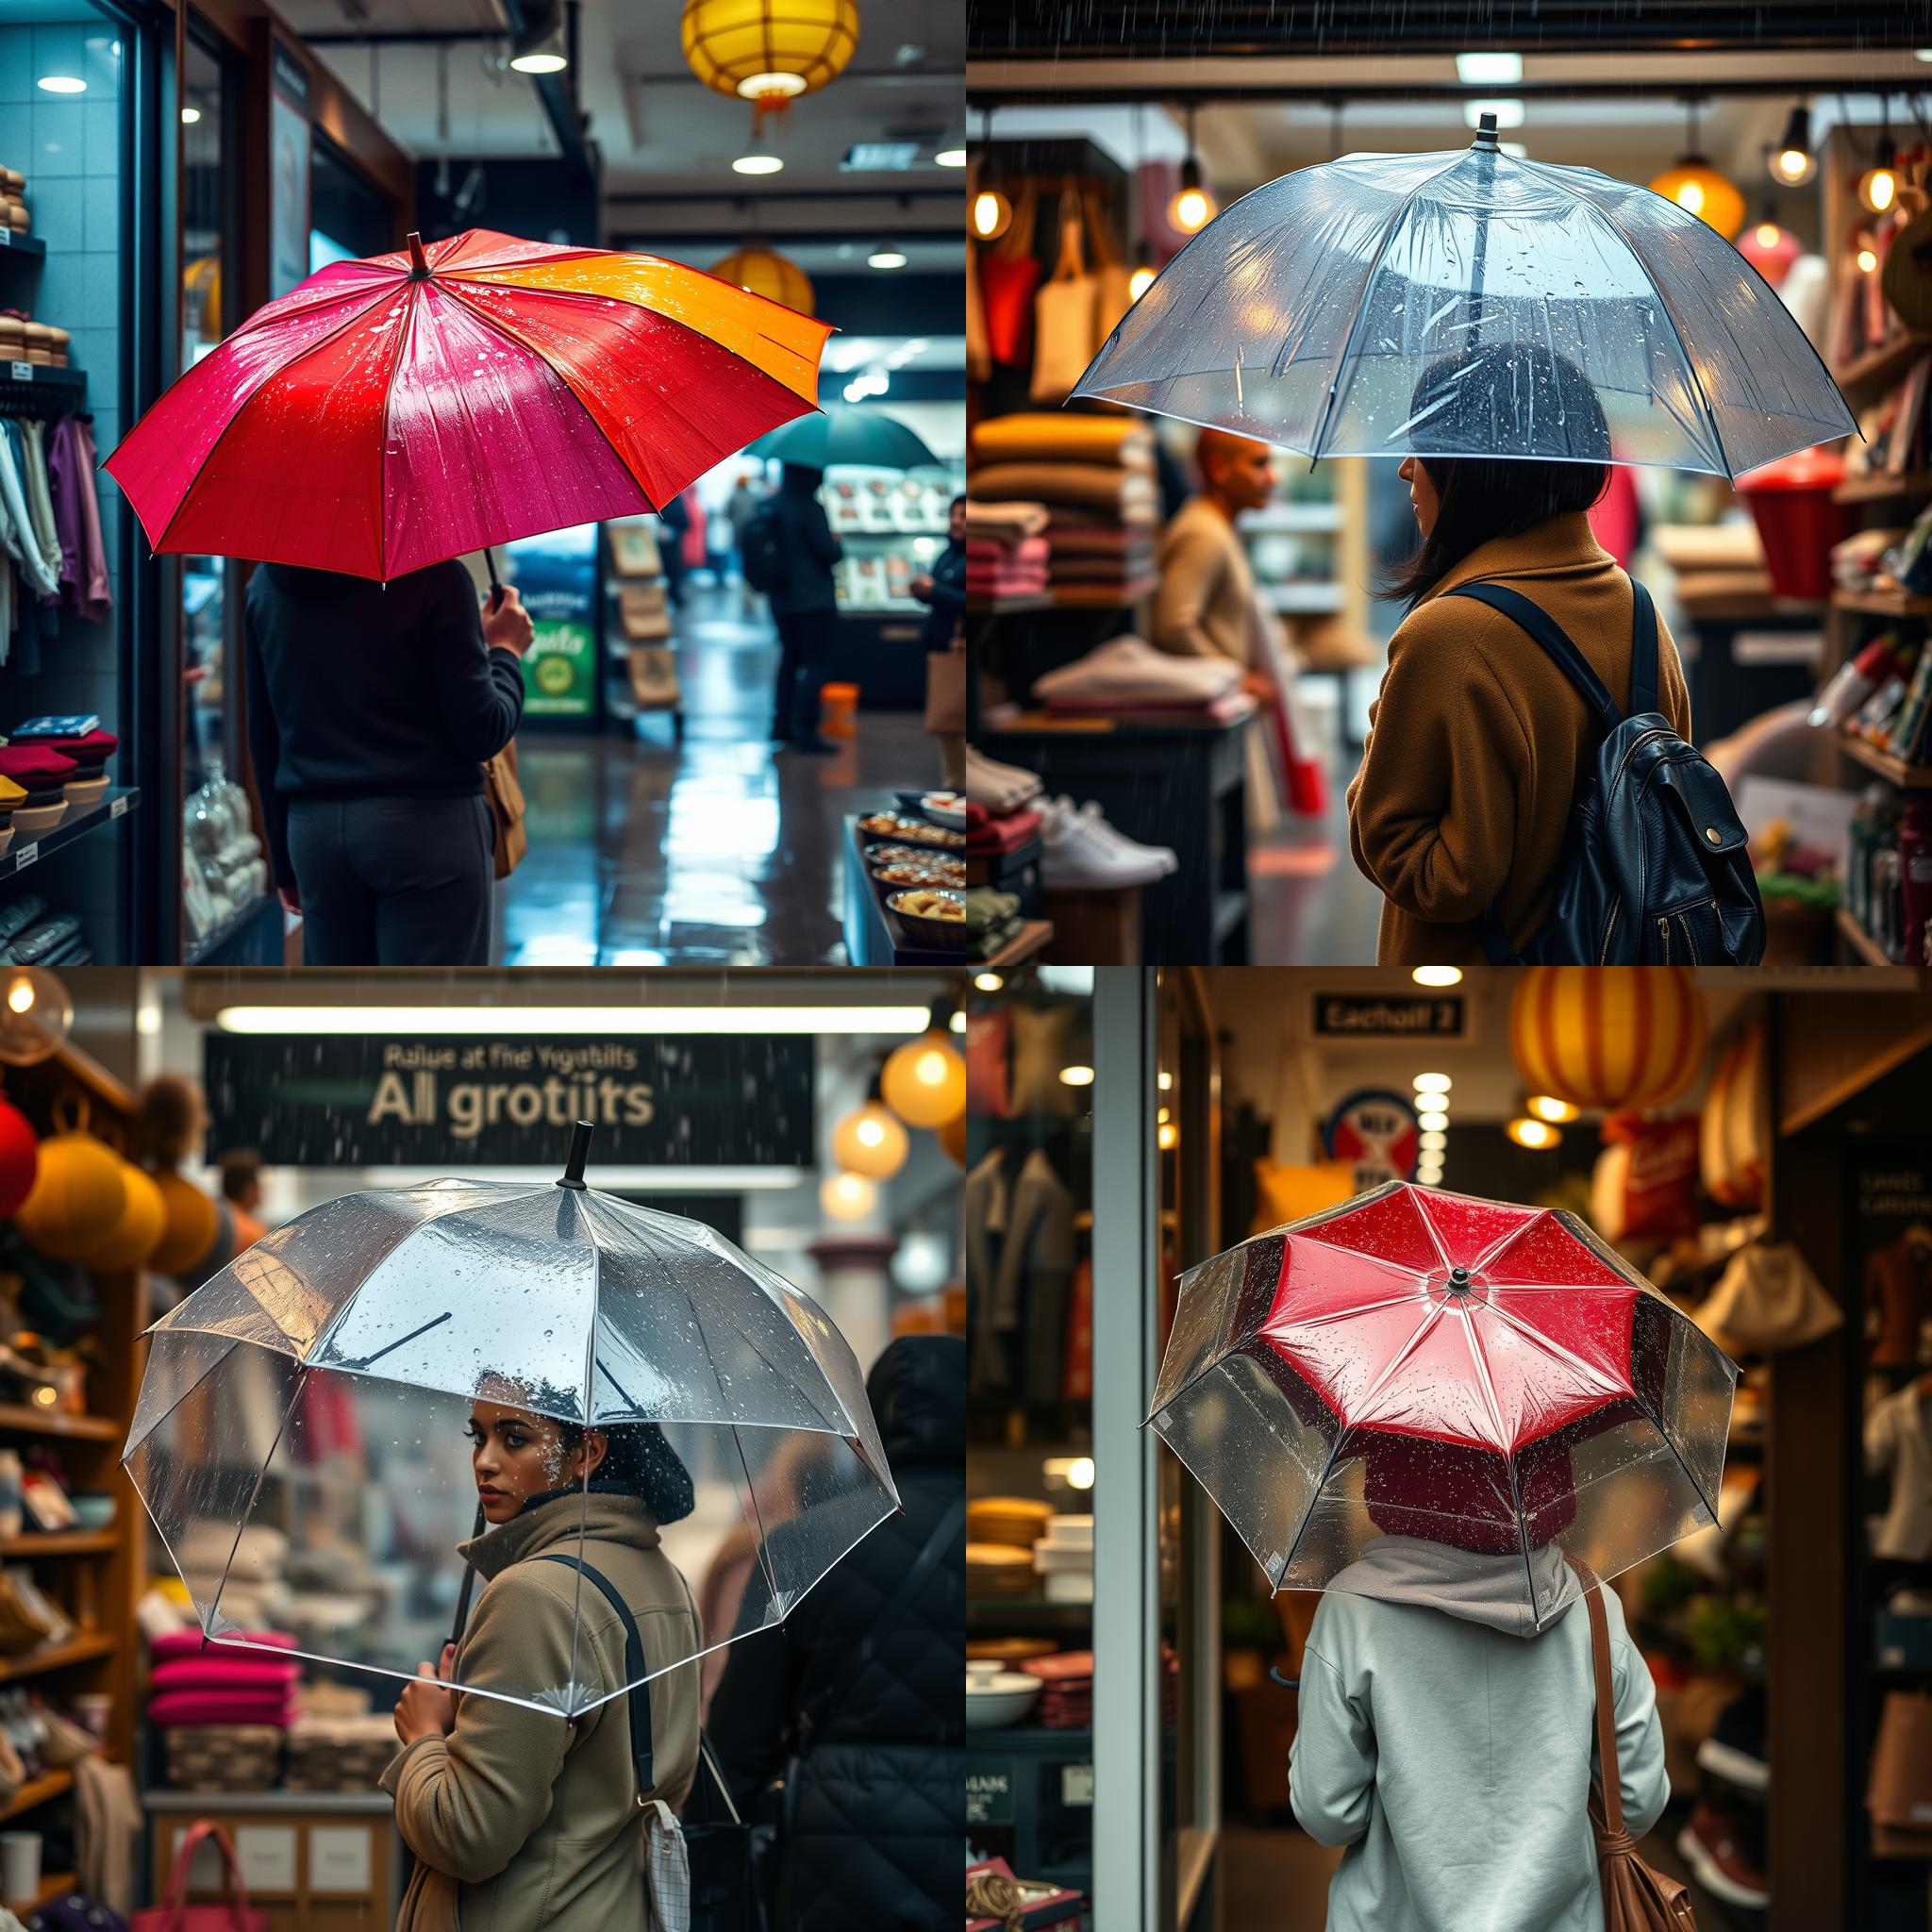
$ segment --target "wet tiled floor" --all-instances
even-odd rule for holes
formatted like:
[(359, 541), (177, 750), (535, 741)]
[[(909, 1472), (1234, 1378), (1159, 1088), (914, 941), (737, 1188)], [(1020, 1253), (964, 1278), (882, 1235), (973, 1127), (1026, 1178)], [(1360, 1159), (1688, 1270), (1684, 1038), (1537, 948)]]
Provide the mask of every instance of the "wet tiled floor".
[(858, 736), (828, 757), (774, 752), (767, 738), (777, 645), (768, 619), (744, 617), (736, 592), (692, 588), (680, 619), (676, 653), (686, 720), (681, 746), (662, 716), (586, 738), (527, 729), (519, 741), (521, 779), (528, 801), (529, 855), (497, 892), (495, 958), (507, 965), (808, 965), (844, 961), (839, 911), (841, 839), (846, 811), (885, 802), (893, 788), (938, 782), (938, 753), (916, 714), (861, 712)]
[[(1251, 844), (1249, 861), (1250, 897), (1250, 962), (1258, 965), (1374, 964), (1382, 894), (1357, 868), (1349, 849), (1345, 795), (1346, 778), (1330, 774), (1328, 809), (1320, 820), (1291, 819), (1284, 830)], [(1351, 749), (1344, 761), (1350, 777), (1358, 762), (1359, 752)]]

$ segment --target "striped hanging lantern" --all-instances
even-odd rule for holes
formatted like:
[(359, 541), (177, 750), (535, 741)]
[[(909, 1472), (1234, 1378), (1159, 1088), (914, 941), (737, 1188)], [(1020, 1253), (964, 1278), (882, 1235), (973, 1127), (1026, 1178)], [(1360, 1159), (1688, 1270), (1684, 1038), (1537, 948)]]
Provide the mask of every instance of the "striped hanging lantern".
[(1529, 1091), (1555, 1095), (1585, 1109), (1607, 1111), (1655, 1106), (1673, 1099), (1691, 1084), (1701, 1066), (1707, 1039), (1703, 1001), (1688, 969), (1537, 967), (1524, 970), (1510, 1004), (1511, 1056)]
[(1721, 1205), (1738, 1211), (1762, 1206), (1764, 1174), (1763, 1132), (1767, 1071), (1765, 1031), (1760, 1021), (1750, 1025), (1719, 1056), (1705, 1104), (1701, 1126), (1701, 1166), (1704, 1190)]

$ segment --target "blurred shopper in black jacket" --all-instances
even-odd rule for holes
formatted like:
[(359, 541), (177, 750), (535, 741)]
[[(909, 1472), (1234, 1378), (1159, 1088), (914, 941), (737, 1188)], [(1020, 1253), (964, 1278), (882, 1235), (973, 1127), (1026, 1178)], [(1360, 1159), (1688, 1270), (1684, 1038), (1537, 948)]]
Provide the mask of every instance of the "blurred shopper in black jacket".
[(782, 561), (779, 574), (768, 588), (769, 603), (780, 641), (781, 656), (774, 690), (774, 742), (805, 752), (828, 752), (834, 748), (819, 737), (820, 703), (837, 622), (837, 604), (832, 567), (844, 553), (815, 493), (823, 480), (823, 471), (788, 463), (782, 466), (780, 486), (768, 504)]
[(520, 659), (533, 633), (514, 588), (481, 614), (468, 570), (452, 559), (382, 584), (345, 575), (265, 563), (250, 578), (244, 610), (249, 749), (276, 884), (286, 906), (305, 915), (304, 958), (311, 965), (448, 965), (489, 963), (494, 835), (480, 768), (515, 736), (525, 695)]
[[(896, 1340), (875, 1362), (866, 1385), (904, 1510), (870, 1532), (793, 1609), (785, 1626), (737, 1641), (709, 1709), (708, 1735), (735, 1785), (747, 1801), (790, 1766), (778, 1855), (776, 1932), (953, 1932), (959, 1922), (964, 1791), (964, 1341), (921, 1335)], [(777, 1525), (773, 1543), (793, 1525)]]

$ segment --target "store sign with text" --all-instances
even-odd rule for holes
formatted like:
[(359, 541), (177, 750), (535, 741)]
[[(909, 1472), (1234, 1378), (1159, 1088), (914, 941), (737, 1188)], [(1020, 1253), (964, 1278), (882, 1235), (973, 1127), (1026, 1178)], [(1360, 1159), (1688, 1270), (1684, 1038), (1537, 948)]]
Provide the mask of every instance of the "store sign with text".
[(814, 1158), (814, 1041), (808, 1036), (562, 1036), (552, 1039), (423, 1036), (241, 1036), (215, 1032), (205, 1041), (205, 1082), (211, 1113), (210, 1154), (249, 1147), (270, 1164), (316, 1166), (451, 1165), (451, 1170), (505, 1165), (562, 1166), (575, 1120), (595, 1123), (591, 1166), (811, 1166)]
[(1466, 1001), (1460, 993), (1402, 994), (1316, 992), (1311, 995), (1314, 1035), (1328, 1039), (1401, 1040), (1405, 1039), (1462, 1040), (1468, 1035)]

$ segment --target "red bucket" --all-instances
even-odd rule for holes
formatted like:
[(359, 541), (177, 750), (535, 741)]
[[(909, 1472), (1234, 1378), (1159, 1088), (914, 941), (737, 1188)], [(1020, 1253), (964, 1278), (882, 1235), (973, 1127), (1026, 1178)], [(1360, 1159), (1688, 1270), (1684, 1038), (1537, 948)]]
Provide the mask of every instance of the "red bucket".
[(1758, 530), (1775, 596), (1819, 602), (1828, 599), (1832, 587), (1830, 552), (1852, 529), (1848, 508), (1834, 502), (1832, 492), (1844, 476), (1844, 465), (1837, 455), (1816, 448), (1801, 451), (1740, 476), (1735, 485), (1751, 509)]

